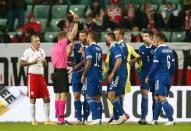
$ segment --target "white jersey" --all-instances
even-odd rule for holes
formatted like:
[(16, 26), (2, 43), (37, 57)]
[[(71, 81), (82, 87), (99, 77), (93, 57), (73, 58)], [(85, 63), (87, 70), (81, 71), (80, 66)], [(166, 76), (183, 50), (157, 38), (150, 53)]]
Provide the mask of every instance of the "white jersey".
[(41, 60), (45, 58), (45, 51), (42, 49), (40, 47), (38, 51), (36, 50), (32, 47), (31, 47), (27, 49), (26, 49), (21, 58), (21, 60), (29, 62), (35, 61), (33, 60), (37, 59), (38, 61), (38, 63), (36, 64), (30, 65), (28, 71), (28, 73), (37, 74), (44, 74), (44, 70), (42, 61)]

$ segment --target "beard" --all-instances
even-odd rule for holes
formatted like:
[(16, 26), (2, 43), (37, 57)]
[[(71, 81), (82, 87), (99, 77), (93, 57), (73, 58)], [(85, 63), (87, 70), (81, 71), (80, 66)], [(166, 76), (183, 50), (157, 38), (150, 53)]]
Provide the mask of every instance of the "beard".
[(106, 41), (106, 46), (108, 46), (109, 48), (110, 44), (106, 39), (105, 43)]

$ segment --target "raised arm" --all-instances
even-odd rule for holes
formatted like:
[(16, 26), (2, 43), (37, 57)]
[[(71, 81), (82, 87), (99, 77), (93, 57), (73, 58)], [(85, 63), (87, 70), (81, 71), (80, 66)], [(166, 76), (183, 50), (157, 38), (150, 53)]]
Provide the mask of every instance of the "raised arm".
[(72, 30), (69, 34), (68, 38), (70, 42), (73, 42), (77, 34), (78, 28), (79, 16), (74, 13), (72, 13), (74, 21), (73, 20), (74, 24), (73, 29)]

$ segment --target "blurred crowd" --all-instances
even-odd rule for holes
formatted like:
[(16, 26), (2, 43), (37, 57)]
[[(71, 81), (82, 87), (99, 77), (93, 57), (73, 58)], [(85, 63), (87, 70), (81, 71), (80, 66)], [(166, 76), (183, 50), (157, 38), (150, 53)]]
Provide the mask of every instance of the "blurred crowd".
[[(102, 32), (110, 31), (116, 28), (123, 28), (124, 32), (128, 32), (125, 39), (130, 42), (142, 42), (141, 32), (149, 27), (154, 33), (158, 30), (168, 31), (172, 31), (185, 32), (185, 37), (183, 41), (187, 42), (191, 42), (191, 0), (181, 0), (178, 4), (173, 2), (172, 0), (159, 0), (163, 2), (159, 4), (154, 4), (149, 0), (145, 0), (143, 5), (138, 4), (134, 0), (84, 0), (86, 4), (86, 8), (84, 9), (84, 13), (79, 22), (79, 31), (83, 29), (87, 30), (88, 32), (93, 30), (101, 33)], [(62, 30), (68, 32), (72, 29), (73, 25), (72, 17), (69, 12), (70, 5), (80, 5), (79, 0), (0, 0), (0, 43), (24, 43), (30, 41), (30, 36), (35, 33), (41, 36), (41, 42), (47, 42), (44, 38), (46, 32), (56, 32)], [(36, 5), (50, 5), (50, 7), (47, 18), (46, 17), (47, 22), (45, 23), (40, 22), (36, 17), (37, 14), (34, 13), (33, 10)], [(57, 23), (53, 23), (56, 25), (51, 25), (51, 20), (53, 22), (54, 16), (51, 12), (53, 5), (67, 5), (67, 13), (63, 15)], [(31, 10), (27, 15), (28, 5), (33, 5)], [(6, 24), (2, 24), (1, 20), (7, 19)], [(57, 26), (57, 30), (52, 30), (51, 26)], [(56, 42), (56, 38), (52, 40)], [(13, 35), (9, 35), (12, 33)]]

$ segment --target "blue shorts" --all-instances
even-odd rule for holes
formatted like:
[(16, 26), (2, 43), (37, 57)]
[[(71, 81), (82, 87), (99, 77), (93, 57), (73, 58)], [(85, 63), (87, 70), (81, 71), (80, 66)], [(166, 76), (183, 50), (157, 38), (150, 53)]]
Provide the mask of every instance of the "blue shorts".
[(80, 92), (81, 94), (81, 90), (83, 85), (82, 83), (77, 83), (79, 84), (76, 83), (74, 84), (72, 84), (73, 93), (74, 92)]
[(140, 82), (141, 80), (140, 88), (143, 89), (150, 90), (150, 92), (154, 93), (155, 91), (155, 80), (153, 79), (149, 79), (148, 83), (145, 83), (145, 78), (141, 78)]
[(168, 84), (162, 80), (156, 80), (155, 83), (155, 94), (157, 95), (164, 96), (168, 97), (170, 89), (170, 84)]
[(118, 79), (116, 77), (116, 79), (109, 83), (109, 85), (107, 87), (107, 92), (109, 93), (110, 92), (114, 92), (112, 91), (116, 92), (116, 96), (122, 96), (120, 95), (124, 94), (124, 92), (126, 84), (126, 80)]
[(101, 95), (102, 91), (102, 82), (96, 81), (98, 82), (94, 81), (87, 81), (86, 94), (86, 95), (90, 97), (94, 97), (100, 95)]

